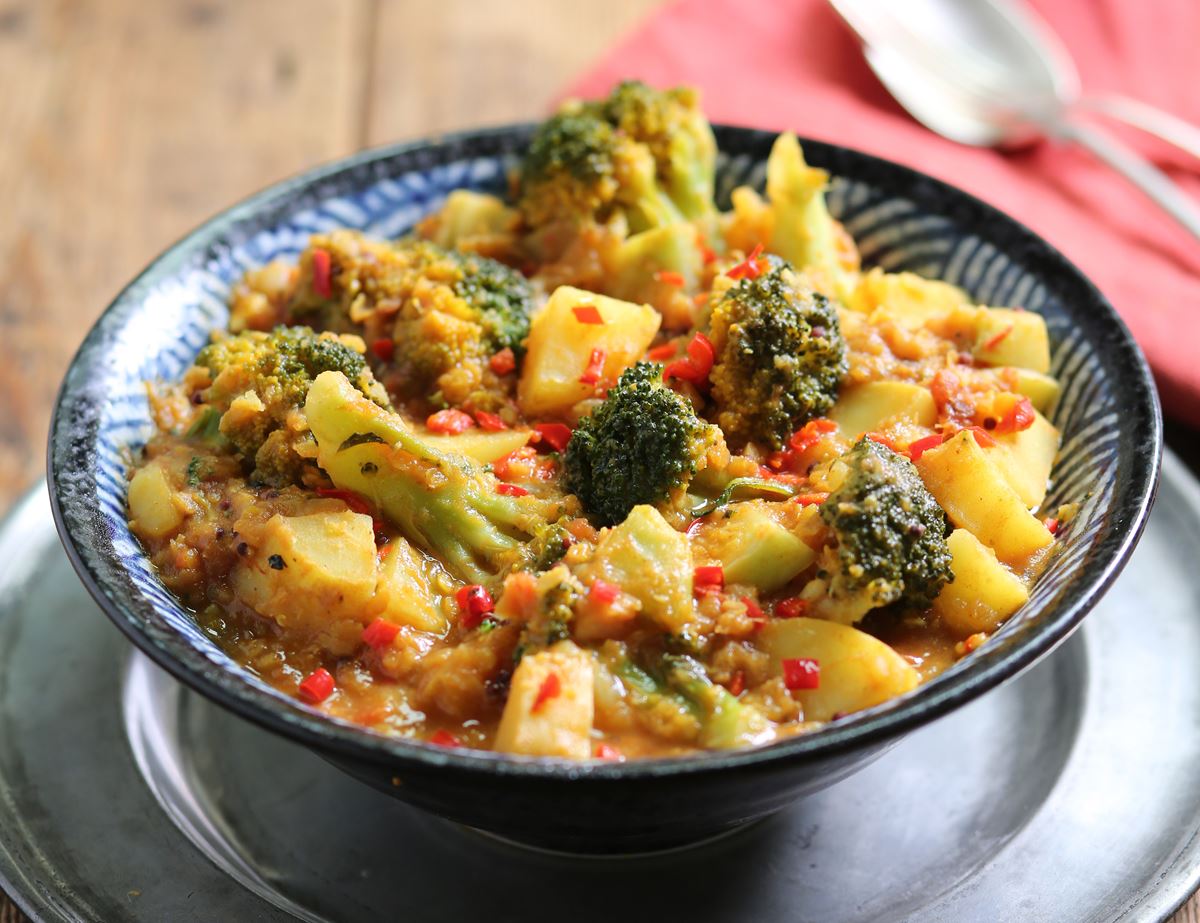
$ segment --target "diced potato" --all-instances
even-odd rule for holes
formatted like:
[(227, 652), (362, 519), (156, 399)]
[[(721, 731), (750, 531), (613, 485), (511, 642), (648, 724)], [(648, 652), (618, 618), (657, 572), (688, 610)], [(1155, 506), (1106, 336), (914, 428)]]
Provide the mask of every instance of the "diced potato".
[(303, 642), (313, 641), (335, 654), (348, 654), (358, 646), (362, 627), (372, 617), (368, 606), (376, 588), (375, 542), (371, 516), (345, 511), (288, 517), (275, 515), (268, 519), (250, 549), (250, 556), (240, 559), (230, 578), (235, 594), (245, 603)]
[(432, 221), (427, 221), (422, 228), (438, 246), (451, 249), (473, 239), (510, 232), (520, 221), (519, 213), (506, 205), (496, 196), (464, 189), (451, 191), (444, 204)]
[(925, 427), (932, 427), (937, 417), (936, 405), (929, 389), (910, 383), (894, 381), (876, 381), (852, 388), (843, 393), (828, 414), (829, 418), (838, 424), (842, 434), (852, 442), (866, 432), (879, 431), (894, 422), (903, 421)]
[(962, 290), (948, 283), (927, 279), (909, 272), (887, 273), (877, 267), (863, 274), (847, 306), (861, 312), (888, 318), (910, 329), (923, 327), (932, 319), (943, 316), (962, 306), (970, 304), (970, 300)]
[(1045, 414), (1057, 399), (1060, 392), (1060, 386), (1056, 379), (1049, 375), (1027, 369), (1012, 368), (1015, 378), (1015, 391), (1029, 398), (1035, 409)]
[(1040, 506), (1046, 495), (1049, 477), (1059, 447), (1059, 432), (1041, 414), (1036, 412), (1035, 420), (1030, 427), (1019, 432), (994, 436), (997, 446), (985, 450), (985, 454), (1001, 472), (1009, 484), (1028, 508), (1035, 509)]
[(175, 493), (161, 465), (152, 463), (138, 470), (130, 482), (128, 490), (128, 501), (131, 520), (130, 527), (135, 534), (151, 538), (162, 538), (177, 531), (187, 516), (177, 501)]
[(396, 624), (407, 625), (420, 630), (441, 634), (445, 632), (449, 624), (441, 605), (442, 594), (437, 591), (435, 580), (445, 573), (436, 562), (413, 547), (398, 535), (385, 546), (382, 552), (374, 601), (371, 606), (373, 615)]
[(955, 529), (949, 537), (948, 544), (952, 557), (953, 581), (945, 586), (932, 606), (944, 625), (963, 638), (975, 633), (993, 631), (1022, 606), (1028, 598), (1028, 592), (1023, 582), (1000, 563), (993, 551), (984, 545), (966, 529)]
[[(546, 756), (582, 760), (591, 757), (590, 738), (594, 717), (594, 665), (590, 656), (567, 640), (549, 649), (523, 656), (513, 673), (508, 697), (496, 734), (494, 746), (498, 751), (531, 756)], [(557, 692), (547, 695), (554, 688), (546, 683), (557, 684)]]
[(1050, 365), (1049, 341), (1044, 319), (1037, 313), (1005, 308), (989, 308), (979, 312), (977, 316), (975, 345), (972, 353), (977, 360), (993, 366), (1013, 366), (1041, 373), (1048, 373)]
[(485, 464), (490, 464), (526, 445), (532, 434), (530, 430), (516, 429), (493, 431), (470, 429), (458, 435), (422, 433), (420, 438), (428, 445), (440, 451), (451, 454), (463, 455)]
[(800, 508), (771, 501), (752, 500), (731, 504), (727, 509), (729, 517), (716, 517), (716, 522), (701, 529), (695, 542), (699, 554), (723, 565), (726, 584), (750, 584), (766, 594), (780, 588), (816, 561), (816, 551), (803, 540), (800, 533), (781, 520), (785, 516), (799, 515), (819, 516), (817, 507)]
[(782, 674), (782, 661), (791, 658), (816, 659), (820, 669), (819, 687), (809, 690), (794, 690), (792, 694), (803, 706), (805, 720), (825, 721), (840, 713), (850, 713), (874, 706), (916, 688), (920, 680), (917, 670), (887, 644), (855, 628), (819, 619), (801, 617), (772, 622), (762, 629), (759, 644), (770, 654), (772, 671), (777, 675)]
[(643, 613), (665, 630), (677, 634), (682, 633), (695, 618), (692, 584), (693, 572), (691, 550), (686, 535), (672, 528), (653, 506), (639, 504), (622, 523), (602, 533), (592, 560), (581, 577), (587, 584), (598, 578), (615, 584), (640, 601)]
[(988, 459), (970, 431), (963, 431), (941, 445), (922, 454), (916, 464), (926, 486), (956, 526), (967, 529), (996, 552), (1001, 561), (1018, 569), (1023, 568), (1034, 554), (1051, 544), (1053, 537), (1042, 523), (1028, 509), (997, 467)]
[[(563, 414), (577, 403), (593, 395), (595, 387), (580, 381), (595, 349), (605, 355), (601, 378), (613, 380), (642, 356), (656, 334), (661, 322), (660, 314), (648, 305), (639, 305), (567, 286), (560, 286), (551, 296), (545, 307), (533, 317), (518, 389), (518, 399), (522, 410), (529, 417)], [(599, 324), (581, 322), (573, 308), (596, 308), (603, 322)]]

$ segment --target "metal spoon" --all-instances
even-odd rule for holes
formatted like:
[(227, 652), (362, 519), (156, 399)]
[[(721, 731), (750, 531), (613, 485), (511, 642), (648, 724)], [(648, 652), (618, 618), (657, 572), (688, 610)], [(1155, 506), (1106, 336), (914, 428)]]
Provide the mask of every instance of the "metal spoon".
[(1149, 106), (1119, 97), (1089, 99), (1081, 98), (1078, 75), (1069, 56), (1052, 32), (1028, 11), (1000, 0), (909, 0), (901, 5), (887, 0), (829, 0), (832, 6), (863, 40), (868, 64), (900, 104), (924, 125), (939, 134), (968, 145), (995, 147), (1022, 146), (1043, 137), (1075, 141), (1132, 182), (1200, 240), (1200, 210), (1164, 173), (1108, 133), (1078, 119), (1077, 110), (1087, 108), (1126, 121), (1152, 133), (1200, 158), (1200, 130)]

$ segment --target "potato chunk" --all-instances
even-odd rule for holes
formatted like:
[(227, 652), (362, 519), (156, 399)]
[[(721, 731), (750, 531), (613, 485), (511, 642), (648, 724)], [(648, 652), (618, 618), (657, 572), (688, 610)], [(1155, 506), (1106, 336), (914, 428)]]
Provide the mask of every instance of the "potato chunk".
[(362, 627), (371, 617), (368, 605), (377, 586), (374, 536), (371, 517), (346, 510), (295, 516), (273, 515), (263, 524), (258, 535), (245, 531), (251, 550), (232, 572), (231, 581), (235, 594), (258, 613), (269, 618), (300, 641), (316, 643), (334, 654), (349, 654), (359, 645)]
[(1034, 509), (1041, 505), (1046, 495), (1050, 474), (1059, 446), (1059, 431), (1037, 411), (1032, 426), (1019, 432), (994, 436), (997, 446), (985, 450), (985, 454), (999, 469), (1009, 484), (1028, 508)]
[(590, 738), (594, 717), (594, 665), (590, 656), (567, 640), (549, 649), (524, 656), (513, 673), (509, 694), (496, 734), (494, 746), (497, 751), (534, 756), (546, 756), (582, 760), (591, 757)]
[(909, 272), (886, 273), (877, 266), (862, 275), (847, 307), (881, 318), (890, 319), (910, 329), (923, 328), (930, 320), (950, 314), (959, 308), (970, 304), (970, 300), (962, 290), (948, 283), (927, 279)]
[[(518, 389), (518, 398), (522, 411), (531, 418), (547, 415), (564, 415), (574, 405), (594, 394), (595, 386), (580, 381), (596, 349), (604, 355), (601, 378), (612, 380), (641, 357), (653, 339), (661, 322), (660, 314), (648, 305), (639, 305), (563, 285), (554, 291), (545, 307), (533, 317)], [(587, 322), (592, 311), (597, 312), (601, 323)], [(581, 309), (582, 318), (575, 313), (575, 308)]]
[(129, 485), (128, 492), (128, 502), (131, 521), (130, 528), (137, 535), (156, 539), (165, 537), (177, 531), (186, 517), (163, 468), (159, 464), (151, 463), (136, 472)]
[(963, 431), (941, 445), (922, 454), (916, 464), (926, 486), (956, 526), (967, 529), (995, 551), (1001, 561), (1017, 569), (1025, 567), (1032, 556), (1052, 543), (1053, 537), (1042, 523), (1029, 510), (998, 468), (988, 459), (971, 432)]
[(378, 579), (372, 610), (373, 614), (388, 621), (441, 635), (449, 628), (449, 622), (441, 606), (442, 596), (435, 586), (440, 575), (449, 583), (450, 579), (436, 562), (408, 543), (404, 538), (396, 536), (382, 549)]
[(874, 706), (916, 688), (920, 680), (917, 670), (887, 644), (855, 628), (819, 619), (801, 617), (769, 623), (761, 632), (760, 644), (770, 655), (772, 673), (782, 675), (782, 661), (791, 658), (807, 658), (817, 660), (820, 670), (819, 686), (810, 690), (793, 690), (792, 695), (802, 703), (805, 720), (825, 721), (840, 713), (850, 713)]
[(984, 545), (966, 529), (956, 529), (947, 540), (952, 556), (953, 581), (945, 586), (933, 605), (935, 611), (950, 630), (963, 637), (979, 632), (992, 632), (1022, 606), (1028, 598), (1028, 592), (1023, 582), (1000, 563), (993, 551)]
[(843, 436), (852, 442), (865, 433), (882, 430), (892, 423), (902, 421), (931, 428), (937, 419), (936, 405), (929, 389), (915, 384), (893, 381), (877, 381), (858, 386), (844, 392), (827, 416), (839, 425)]
[(976, 327), (976, 338), (973, 354), (979, 361), (995, 366), (1013, 366), (1043, 373), (1049, 372), (1050, 358), (1048, 337), (1044, 319), (1036, 313), (1005, 308), (989, 308), (978, 311)]

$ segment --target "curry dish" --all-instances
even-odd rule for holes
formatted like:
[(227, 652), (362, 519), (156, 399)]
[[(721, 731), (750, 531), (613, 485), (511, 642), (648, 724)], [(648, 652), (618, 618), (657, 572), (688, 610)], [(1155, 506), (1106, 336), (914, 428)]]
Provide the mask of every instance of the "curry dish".
[(1043, 318), (1018, 307), (984, 307), (946, 283), (860, 267), (856, 245), (825, 208), (826, 172), (807, 165), (794, 135), (780, 135), (767, 161), (765, 191), (735, 189), (728, 212), (714, 205), (715, 142), (694, 92), (624, 82), (604, 100), (570, 103), (538, 128), (504, 198), (459, 189), (402, 240), (375, 240), (349, 229), (314, 235), (296, 263), (275, 262), (247, 273), (231, 294), (229, 328), (215, 334), (180, 381), (148, 385), (158, 430), (136, 459), (128, 489), (129, 522), (166, 583), (224, 650), (268, 683), (327, 715), (393, 736), (539, 757), (620, 760), (762, 744), (813, 729), (907, 693), (980, 645), (1019, 608), (1071, 510), (1041, 510), (1060, 436), (1044, 414), (1057, 397)]

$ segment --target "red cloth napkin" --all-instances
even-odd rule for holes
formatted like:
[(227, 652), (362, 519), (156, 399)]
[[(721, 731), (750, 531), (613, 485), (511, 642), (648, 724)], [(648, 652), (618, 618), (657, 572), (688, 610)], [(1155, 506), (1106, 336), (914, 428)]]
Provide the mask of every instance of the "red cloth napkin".
[[(684, 0), (657, 12), (571, 88), (567, 95), (602, 96), (619, 79), (637, 77), (656, 85), (692, 84), (703, 90), (703, 106), (713, 121), (784, 130), (861, 149), (923, 170), (989, 201), (1031, 227), (1074, 261), (1115, 304), (1151, 361), (1167, 413), (1200, 425), (1200, 245), (1134, 187), (1077, 147), (1047, 143), (1014, 154), (967, 147), (942, 139), (918, 124), (895, 103), (867, 67), (855, 40), (824, 0), (781, 0), (752, 4), (731, 0)], [(1035, 0), (1034, 6), (1066, 44), (1078, 66), (1085, 92), (1124, 92), (1200, 125), (1200, 4), (1192, 0), (1162, 0), (1149, 4), (1115, 0)], [(1200, 163), (1131, 130), (1121, 136), (1166, 169), (1199, 202)]]

